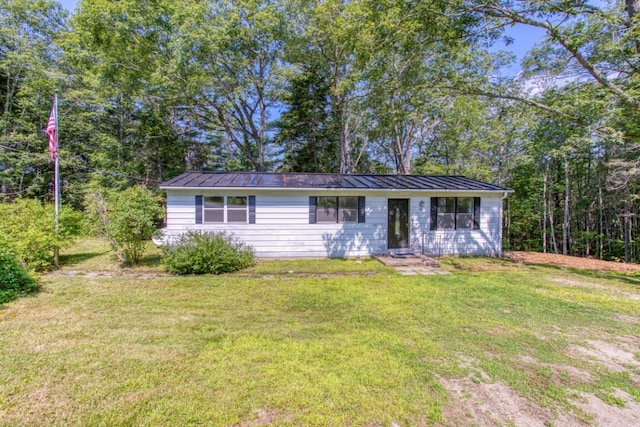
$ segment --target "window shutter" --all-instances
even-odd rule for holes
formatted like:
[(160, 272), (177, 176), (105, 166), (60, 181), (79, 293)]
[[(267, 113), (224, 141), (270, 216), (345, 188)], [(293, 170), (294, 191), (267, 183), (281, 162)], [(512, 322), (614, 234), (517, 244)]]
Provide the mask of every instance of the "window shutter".
[(202, 195), (199, 195), (195, 196), (195, 223), (198, 224), (202, 224), (203, 220), (203, 197)]
[(314, 196), (310, 196), (309, 199), (309, 223), (314, 225), (317, 221), (316, 216), (316, 210), (317, 198)]
[(249, 208), (248, 214), (249, 224), (255, 224), (256, 222), (256, 197), (254, 196), (248, 196), (248, 210)]
[(365, 223), (366, 217), (366, 210), (365, 197), (363, 196), (359, 196), (358, 199), (358, 223)]
[(474, 197), (474, 218), (473, 229), (480, 229), (480, 212), (481, 198), (479, 197)]
[(430, 219), (430, 230), (437, 230), (437, 224), (438, 202), (438, 198), (436, 197), (432, 197), (430, 203), (430, 213), (431, 211)]

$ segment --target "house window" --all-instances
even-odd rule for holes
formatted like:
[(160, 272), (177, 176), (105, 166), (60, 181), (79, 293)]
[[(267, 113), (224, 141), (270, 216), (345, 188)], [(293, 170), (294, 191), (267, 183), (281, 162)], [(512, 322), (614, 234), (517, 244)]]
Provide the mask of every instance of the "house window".
[(444, 198), (440, 197), (442, 198), (438, 198), (437, 209), (437, 229), (444, 230), (451, 230), (455, 229), (455, 204), (456, 198)]
[(204, 196), (203, 211), (204, 223), (247, 223), (247, 197), (215, 196)]
[(454, 230), (475, 229), (479, 229), (480, 201), (479, 197), (441, 197), (432, 199), (432, 229), (443, 230)]
[(227, 222), (236, 222), (247, 223), (247, 197), (227, 197)]
[(203, 214), (204, 222), (217, 222), (224, 223), (224, 197), (204, 197)]
[(474, 199), (471, 197), (464, 197), (462, 198), (456, 198), (456, 229), (473, 229), (474, 219)]
[(339, 197), (338, 200), (339, 204), (338, 215), (338, 222), (358, 222), (358, 197)]
[(361, 196), (332, 196), (328, 197), (322, 196), (310, 196), (310, 223), (365, 223), (365, 198)]
[(336, 223), (338, 218), (338, 197), (317, 197), (316, 212), (316, 218), (318, 223)]

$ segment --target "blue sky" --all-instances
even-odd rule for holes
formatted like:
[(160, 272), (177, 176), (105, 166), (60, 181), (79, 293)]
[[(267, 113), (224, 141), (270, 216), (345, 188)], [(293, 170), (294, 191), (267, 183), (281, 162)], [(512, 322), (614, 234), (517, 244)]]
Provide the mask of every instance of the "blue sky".
[(62, 4), (63, 8), (64, 7), (71, 12), (73, 12), (75, 9), (76, 5), (78, 2), (78, 0), (58, 0), (58, 2)]

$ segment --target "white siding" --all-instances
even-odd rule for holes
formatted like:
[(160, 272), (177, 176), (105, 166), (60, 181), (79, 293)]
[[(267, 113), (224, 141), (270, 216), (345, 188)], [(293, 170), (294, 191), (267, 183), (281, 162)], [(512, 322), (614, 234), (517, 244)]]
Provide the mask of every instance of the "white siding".
[(424, 253), (434, 255), (454, 254), (459, 255), (483, 255), (498, 256), (502, 254), (502, 197), (481, 197), (480, 216), (480, 227), (476, 230), (430, 230), (429, 224), (430, 216), (430, 196), (425, 202), (424, 212), (419, 211), (417, 204), (413, 209), (412, 222), (413, 226), (412, 243), (413, 248), (424, 247)]
[[(501, 254), (501, 229), (502, 201), (500, 197), (482, 198), (480, 230), (450, 231), (429, 231), (430, 207), (430, 197), (437, 195), (428, 193), (384, 192), (339, 192), (330, 194), (325, 192), (261, 190), (228, 192), (223, 193), (204, 189), (200, 191), (167, 190), (167, 227), (164, 232), (168, 240), (188, 230), (226, 231), (233, 233), (236, 238), (253, 246), (258, 257), (346, 257), (369, 256), (387, 252), (387, 198), (410, 198), (410, 218), (411, 250), (433, 254), (496, 255)], [(195, 224), (195, 196), (199, 195), (256, 196), (256, 224)], [(325, 224), (325, 223), (309, 224), (309, 196), (322, 196), (327, 195), (366, 196), (366, 223)], [(464, 196), (469, 194), (440, 194), (436, 196)], [(424, 200), (424, 208), (418, 205)]]

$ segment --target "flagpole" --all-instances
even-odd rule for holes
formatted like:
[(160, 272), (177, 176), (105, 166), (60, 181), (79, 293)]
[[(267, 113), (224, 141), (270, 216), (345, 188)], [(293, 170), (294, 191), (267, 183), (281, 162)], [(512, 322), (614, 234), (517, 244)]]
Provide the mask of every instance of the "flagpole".
[[(59, 165), (59, 145), (60, 141), (59, 136), (60, 134), (58, 120), (58, 102), (57, 91), (56, 89), (54, 96), (55, 127), (56, 133), (56, 153), (55, 160), (54, 183), (55, 225), (55, 234), (57, 240), (59, 229), (59, 219), (60, 197)], [(57, 268), (59, 265), (59, 250), (56, 246), (54, 253), (54, 263)]]

